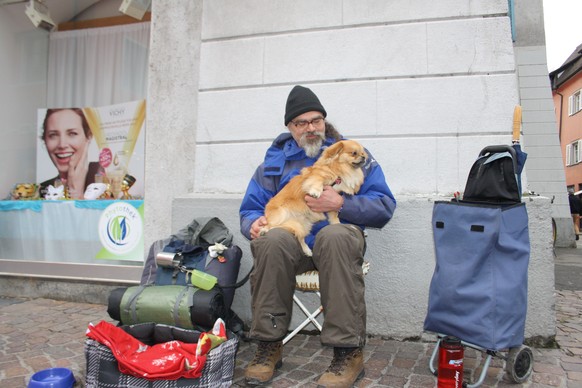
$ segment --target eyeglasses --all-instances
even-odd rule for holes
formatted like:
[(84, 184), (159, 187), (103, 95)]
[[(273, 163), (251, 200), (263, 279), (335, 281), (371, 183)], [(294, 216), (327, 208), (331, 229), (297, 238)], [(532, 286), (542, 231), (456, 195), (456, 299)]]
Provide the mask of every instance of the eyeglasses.
[(299, 129), (306, 129), (310, 124), (314, 126), (312, 127), (317, 127), (321, 125), (324, 121), (323, 117), (319, 116), (311, 120), (303, 120), (291, 121), (294, 126)]

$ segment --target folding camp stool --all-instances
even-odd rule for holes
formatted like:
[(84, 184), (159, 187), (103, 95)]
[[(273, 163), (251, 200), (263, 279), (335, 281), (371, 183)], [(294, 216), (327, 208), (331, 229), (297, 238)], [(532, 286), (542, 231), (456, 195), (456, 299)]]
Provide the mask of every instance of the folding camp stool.
[[(296, 275), (296, 281), (295, 292), (293, 296), (293, 301), (301, 310), (307, 318), (283, 339), (283, 345), (290, 341), (294, 336), (302, 330), (311, 322), (321, 333), (322, 329), (322, 326), (316, 319), (324, 309), (321, 305), (311, 313), (298, 296), (298, 292), (308, 292), (315, 293), (320, 300), (321, 296), (319, 290), (320, 289), (319, 278), (319, 274), (317, 270), (313, 270)], [(363, 274), (366, 275), (369, 271), (370, 264), (366, 261), (362, 264)]]

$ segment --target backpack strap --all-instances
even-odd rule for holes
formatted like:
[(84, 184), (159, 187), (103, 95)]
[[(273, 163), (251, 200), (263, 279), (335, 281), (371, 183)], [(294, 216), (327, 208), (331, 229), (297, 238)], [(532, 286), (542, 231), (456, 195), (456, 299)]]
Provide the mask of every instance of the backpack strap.
[(137, 287), (136, 288), (134, 294), (131, 296), (126, 305), (125, 307), (124, 305), (124, 310), (130, 315), (132, 322), (137, 322), (138, 320), (137, 316), (136, 307), (139, 295), (143, 292), (146, 287), (147, 286), (141, 285)]

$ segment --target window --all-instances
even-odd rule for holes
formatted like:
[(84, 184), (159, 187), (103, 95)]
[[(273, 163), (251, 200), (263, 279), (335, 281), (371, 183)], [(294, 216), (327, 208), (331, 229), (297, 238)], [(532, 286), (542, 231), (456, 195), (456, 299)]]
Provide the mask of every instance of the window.
[(579, 90), (570, 96), (569, 101), (569, 115), (571, 116), (582, 110), (581, 90)]
[(566, 146), (566, 166), (569, 166), (577, 164), (581, 162), (581, 158), (582, 140), (578, 140), (572, 143), (571, 143)]

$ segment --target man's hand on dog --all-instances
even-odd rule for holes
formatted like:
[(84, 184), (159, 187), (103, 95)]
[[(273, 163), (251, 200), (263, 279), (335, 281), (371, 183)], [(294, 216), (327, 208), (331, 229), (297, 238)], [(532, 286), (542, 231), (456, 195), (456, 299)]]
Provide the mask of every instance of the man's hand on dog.
[(319, 197), (320, 198), (315, 198), (309, 195), (305, 195), (305, 201), (307, 205), (312, 211), (316, 212), (320, 212), (339, 211), (343, 205), (344, 200), (342, 196), (335, 191), (331, 186), (324, 186), (323, 191)]
[(251, 226), (250, 231), (251, 239), (254, 239), (260, 236), (260, 232), (262, 228), (266, 225), (267, 225), (267, 220), (265, 216), (262, 216), (255, 220)]

